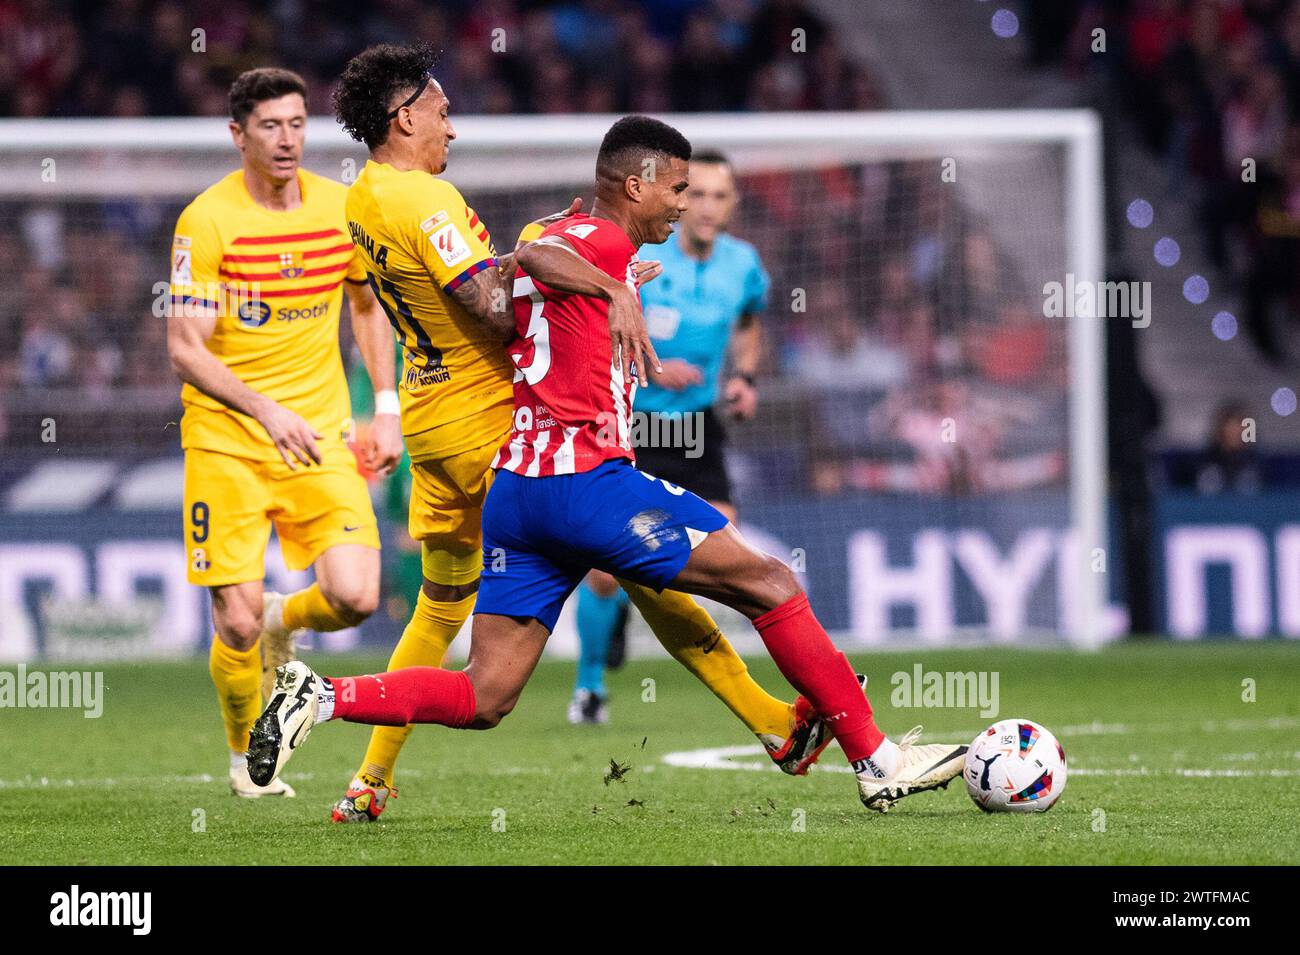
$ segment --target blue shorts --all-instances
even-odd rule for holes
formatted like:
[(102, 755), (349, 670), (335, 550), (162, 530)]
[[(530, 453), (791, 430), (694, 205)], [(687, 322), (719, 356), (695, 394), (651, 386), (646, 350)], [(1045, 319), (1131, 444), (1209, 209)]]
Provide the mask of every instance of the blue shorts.
[(483, 570), (474, 612), (536, 618), (552, 631), (565, 600), (590, 569), (595, 568), (661, 591), (682, 571), (693, 549), (707, 534), (725, 527), (728, 518), (695, 494), (643, 473), (626, 460), (618, 458), (581, 474), (529, 477), (498, 470), (483, 510)]

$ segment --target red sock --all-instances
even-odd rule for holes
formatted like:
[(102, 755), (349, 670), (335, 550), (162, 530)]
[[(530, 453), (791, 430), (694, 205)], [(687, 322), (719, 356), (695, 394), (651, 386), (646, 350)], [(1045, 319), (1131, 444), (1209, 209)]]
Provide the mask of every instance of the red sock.
[(811, 702), (814, 708), (828, 723), (850, 762), (869, 757), (885, 738), (872, 718), (872, 710), (858, 683), (853, 669), (844, 655), (835, 646), (812, 612), (806, 594), (802, 593), (752, 621), (775, 663), (792, 685)]
[(410, 667), (381, 674), (330, 679), (335, 692), (334, 718), (360, 723), (401, 726), (411, 723), (436, 723), (458, 728), (466, 727), (474, 717), (476, 703), (473, 685), (465, 672), (431, 667)]

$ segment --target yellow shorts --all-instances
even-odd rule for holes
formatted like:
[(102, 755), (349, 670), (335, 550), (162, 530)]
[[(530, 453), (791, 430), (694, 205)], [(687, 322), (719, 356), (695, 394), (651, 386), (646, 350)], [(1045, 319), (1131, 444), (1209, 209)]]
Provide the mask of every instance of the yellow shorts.
[(378, 528), (367, 485), (358, 472), (353, 454), (344, 444), (322, 444), (322, 464), (290, 470), (282, 461), (261, 461), (203, 449), (188, 449), (185, 453), (184, 521), (190, 583), (209, 587), (263, 580), (264, 556), (272, 524), (276, 531), (286, 565), (293, 570), (307, 569), (328, 547), (349, 542), (379, 549)]
[(411, 463), (412, 485), (408, 522), (409, 535), (422, 543), (424, 576), (433, 582), (446, 585), (463, 585), (478, 579), (482, 564), (482, 508), (494, 474), (490, 467), (493, 458), (510, 433), (508, 417), (500, 436), (487, 444), (449, 457)]

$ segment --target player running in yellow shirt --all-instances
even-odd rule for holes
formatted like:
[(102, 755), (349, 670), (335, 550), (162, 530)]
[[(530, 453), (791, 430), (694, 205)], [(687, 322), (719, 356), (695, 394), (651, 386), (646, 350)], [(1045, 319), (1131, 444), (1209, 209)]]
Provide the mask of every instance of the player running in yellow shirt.
[[(276, 68), (244, 72), (230, 88), (231, 134), (243, 165), (196, 197), (178, 219), (172, 247), (168, 350), (172, 365), (182, 380), (185, 532), (190, 582), (210, 588), (215, 629), (209, 661), (231, 754), (230, 785), (237, 796), (295, 795), (286, 783), (264, 789), (251, 785), (244, 759), (249, 732), (274, 678), (274, 667), (292, 658), (294, 634), (302, 628), (329, 632), (358, 624), (373, 612), (379, 599), (379, 536), (367, 488), (349, 448), (350, 406), (339, 346), (338, 321), (346, 290), (355, 336), (377, 395), (376, 419), (364, 452), (373, 470), (391, 472), (401, 454), (392, 338), (385, 315), (371, 292), (348, 233), (344, 211), (346, 186), (300, 168), (307, 116), (305, 83), (296, 74)], [(263, 557), (273, 524), (290, 569), (315, 568), (316, 584), (287, 596), (263, 592)]]
[[(486, 228), (451, 183), (435, 177), (444, 170), (454, 133), (446, 94), (430, 73), (434, 56), (426, 49), (382, 45), (369, 48), (348, 63), (335, 94), (336, 113), (347, 132), (370, 149), (370, 159), (347, 194), (347, 219), (372, 284), (407, 356), (401, 390), (402, 428), (412, 461), (413, 485), (409, 515), (410, 536), (422, 542), (424, 580), (415, 611), (390, 659), (389, 669), (441, 665), (445, 651), (471, 611), (484, 562), (495, 558), (481, 553), (481, 508), (493, 475), (490, 462), (511, 431), (513, 370), (502, 344), (513, 335), (512, 291), (515, 255), (497, 256)], [(763, 692), (709, 615), (688, 596), (672, 592), (659, 593), (628, 584), (630, 596), (667, 650), (713, 690), (764, 743), (776, 762), (789, 773), (804, 773), (831, 738), (820, 720)], [(611, 332), (626, 373), (654, 358), (635, 293), (559, 245), (548, 251), (545, 274), (533, 273), (555, 288), (609, 299)], [(411, 727), (376, 727), (357, 775), (331, 814), (335, 822), (363, 822), (379, 817), (392, 790), (394, 764)], [(524, 241), (541, 231), (525, 229)]]

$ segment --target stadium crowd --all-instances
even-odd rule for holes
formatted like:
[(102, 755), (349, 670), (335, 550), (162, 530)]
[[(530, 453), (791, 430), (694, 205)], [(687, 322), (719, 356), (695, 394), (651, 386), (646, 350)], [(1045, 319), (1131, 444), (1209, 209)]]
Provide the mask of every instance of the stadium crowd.
[[(218, 4), (189, 0), (0, 0), (0, 114), (19, 116), (118, 116), (225, 115), (228, 84), (244, 69), (275, 62), (294, 69), (306, 78), (317, 110), (324, 110), (331, 82), (358, 48), (373, 43), (421, 40), (443, 50), (439, 71), (459, 113), (651, 112), (754, 109), (766, 110), (873, 109), (882, 105), (873, 77), (848, 57), (825, 22), (798, 0), (451, 0), (435, 4), (412, 0), (379, 0), (366, 4), (325, 0), (283, 0), (269, 5), (232, 0)], [(804, 29), (805, 51), (792, 49), (792, 30)]]
[[(1289, 342), (1300, 328), (1300, 98), (1300, 0), (1057, 0), (1050, 4), (1028, 4), (1032, 57), (1040, 63), (1065, 62), (1077, 75), (1093, 71), (1106, 78), (1137, 125), (1144, 145), (1161, 157), (1173, 188), (1185, 193), (1199, 211), (1206, 246), (1215, 263), (1244, 294), (1244, 323), (1262, 354), (1272, 360), (1299, 357)], [(1091, 53), (1092, 30), (1106, 29), (1107, 56)]]
[[(768, 329), (767, 394), (757, 422), (736, 442), (791, 485), (809, 486), (821, 493), (908, 488), (964, 492), (1008, 484), (1053, 483), (1061, 479), (1065, 373), (1057, 330), (1032, 312), (1024, 289), (1007, 289), (995, 241), (933, 177), (930, 163), (898, 162), (745, 176), (736, 233), (756, 244), (774, 280)], [(827, 26), (796, 0), (601, 0), (547, 5), (511, 0), (439, 5), (386, 0), (357, 15), (355, 5), (283, 2), (263, 11), (245, 3), (210, 4), (117, 0), (101, 4), (0, 0), (0, 32), (9, 48), (0, 59), (0, 100), (10, 115), (225, 115), (228, 78), (253, 64), (284, 63), (306, 75), (317, 113), (327, 110), (329, 80), (362, 43), (419, 38), (444, 48), (443, 77), (457, 112), (872, 108), (880, 105), (876, 83), (865, 69), (847, 61)], [(20, 399), (54, 387), (79, 392), (84, 408), (138, 407), (172, 409), (177, 384), (165, 360), (164, 323), (149, 320), (158, 262), (165, 262), (178, 201), (139, 200), (50, 204), (0, 203), (0, 260), (19, 264), (20, 281), (0, 285), (0, 391)], [(85, 441), (162, 444), (174, 438), (140, 414), (140, 428), (86, 413)], [(956, 450), (930, 440), (938, 422), (973, 402), (984, 407), (982, 433)], [(479, 210), (496, 229), (516, 229), (524, 220), (517, 196), (473, 196)], [(788, 50), (795, 25), (807, 30), (807, 57)], [(203, 28), (206, 53), (191, 52), (191, 28)], [(139, 57), (114, 59), (103, 51), (135, 49)], [(496, 29), (504, 29), (504, 51), (492, 53)], [(0, 444), (6, 430), (0, 403)]]

